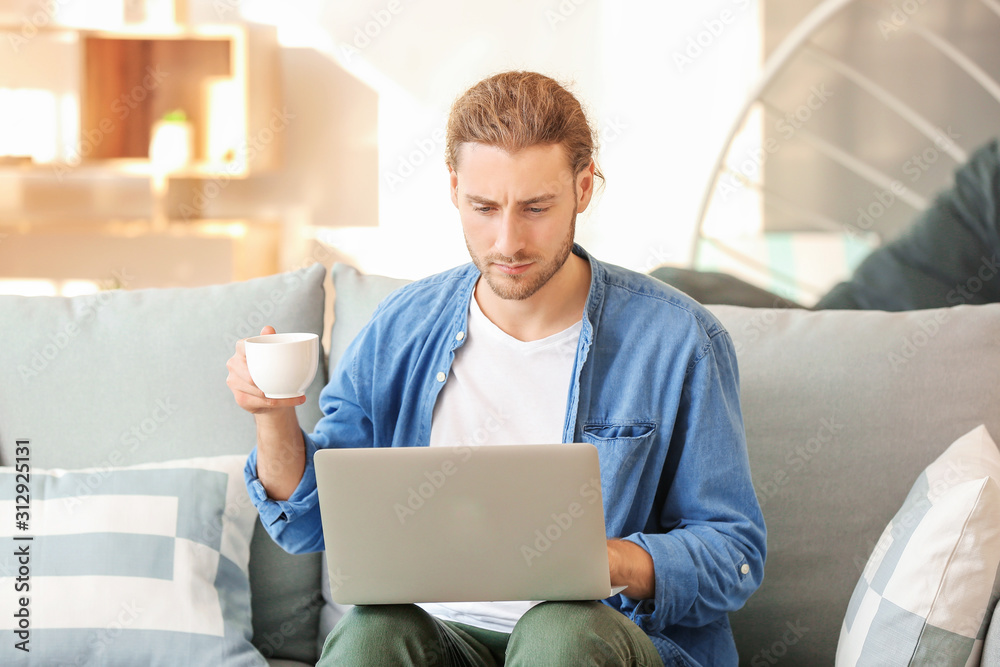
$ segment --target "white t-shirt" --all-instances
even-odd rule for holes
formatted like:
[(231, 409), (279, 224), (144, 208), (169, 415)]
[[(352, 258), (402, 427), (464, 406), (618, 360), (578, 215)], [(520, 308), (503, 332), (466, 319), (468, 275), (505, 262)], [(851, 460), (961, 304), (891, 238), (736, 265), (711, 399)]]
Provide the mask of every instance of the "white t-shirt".
[[(524, 342), (512, 337), (493, 324), (481, 311), (473, 295), (471, 303), (465, 345), (457, 350), (447, 383), (441, 390), (434, 409), (430, 441), (431, 446), (535, 444), (549, 444), (562, 442), (570, 384), (582, 321), (556, 334), (539, 340)], [(427, 603), (418, 605), (437, 617), (497, 631), (510, 632), (519, 618), (538, 601), (508, 601), (507, 602)]]

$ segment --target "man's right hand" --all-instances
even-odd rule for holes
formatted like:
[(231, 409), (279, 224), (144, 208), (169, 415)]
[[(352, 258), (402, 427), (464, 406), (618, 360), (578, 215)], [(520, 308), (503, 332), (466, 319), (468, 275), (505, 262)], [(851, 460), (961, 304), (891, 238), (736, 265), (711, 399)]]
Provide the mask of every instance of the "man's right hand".
[[(233, 394), (237, 404), (242, 408), (253, 414), (259, 414), (278, 409), (298, 406), (305, 402), (306, 397), (302, 396), (286, 399), (268, 399), (264, 394), (254, 383), (249, 372), (245, 352), (245, 340), (239, 340), (236, 344), (235, 353), (227, 362), (227, 368), (229, 372), (226, 382)], [(267, 326), (261, 330), (261, 335), (270, 335), (276, 333), (273, 327)]]
[[(277, 500), (287, 500), (294, 491), (302, 477), (305, 466), (305, 449), (303, 437), (294, 407), (303, 404), (306, 400), (305, 396), (286, 399), (270, 399), (254, 384), (247, 367), (244, 339), (236, 343), (236, 351), (227, 363), (229, 374), (226, 381), (238, 405), (254, 415), (257, 431), (257, 476), (270, 498)], [(272, 327), (268, 326), (261, 330), (261, 335), (270, 335), (276, 333)]]

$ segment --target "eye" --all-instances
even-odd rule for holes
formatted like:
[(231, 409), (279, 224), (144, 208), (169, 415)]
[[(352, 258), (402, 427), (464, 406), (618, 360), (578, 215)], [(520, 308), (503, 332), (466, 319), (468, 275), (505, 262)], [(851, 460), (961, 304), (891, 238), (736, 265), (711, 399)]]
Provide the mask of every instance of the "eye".
[(472, 205), (474, 206), (472, 207), (475, 212), (482, 213), (488, 213), (491, 209), (491, 207), (487, 206)]
[(541, 214), (546, 212), (548, 208), (542, 207), (530, 207), (529, 206), (528, 211), (533, 214)]

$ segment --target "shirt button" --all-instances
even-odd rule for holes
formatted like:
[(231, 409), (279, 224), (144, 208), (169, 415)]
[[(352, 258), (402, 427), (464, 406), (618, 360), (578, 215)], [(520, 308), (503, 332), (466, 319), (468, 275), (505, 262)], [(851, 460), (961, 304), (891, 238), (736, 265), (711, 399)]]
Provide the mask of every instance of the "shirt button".
[(740, 570), (741, 574), (746, 575), (750, 572), (750, 566), (745, 563), (741, 566)]
[(456, 339), (457, 341), (461, 341), (463, 340), (465, 336), (465, 331), (461, 331), (456, 334)]
[(446, 378), (446, 376), (444, 372), (438, 372), (436, 378), (438, 382), (444, 382)]

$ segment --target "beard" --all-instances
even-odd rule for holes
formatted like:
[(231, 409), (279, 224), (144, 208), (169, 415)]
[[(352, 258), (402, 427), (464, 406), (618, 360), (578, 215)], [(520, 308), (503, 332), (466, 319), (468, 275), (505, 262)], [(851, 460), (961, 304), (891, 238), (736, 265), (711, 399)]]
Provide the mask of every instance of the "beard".
[[(472, 249), (466, 236), (466, 244), (473, 262), (480, 272), (495, 295), (504, 300), (521, 300), (528, 299), (541, 289), (563, 266), (571, 253), (575, 235), (575, 223), (577, 214), (574, 209), (567, 235), (554, 255), (549, 258), (538, 255), (517, 254), (511, 258), (498, 253), (491, 253), (483, 257), (478, 256)], [(488, 271), (492, 263), (508, 264), (506, 265), (529, 263), (534, 264), (525, 275), (515, 275), (499, 274)]]

